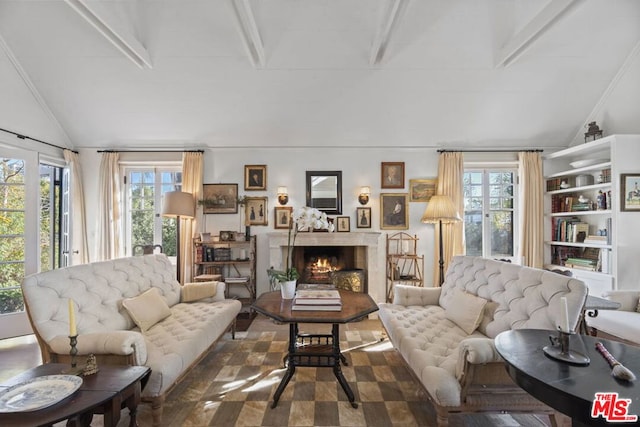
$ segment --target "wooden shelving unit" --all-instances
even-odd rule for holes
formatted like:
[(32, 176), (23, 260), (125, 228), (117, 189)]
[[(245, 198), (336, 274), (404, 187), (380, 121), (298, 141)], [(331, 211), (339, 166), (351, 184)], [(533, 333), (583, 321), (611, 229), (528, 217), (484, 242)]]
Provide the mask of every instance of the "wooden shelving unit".
[(399, 232), (391, 235), (387, 235), (386, 246), (386, 293), (387, 303), (393, 300), (394, 285), (398, 284), (416, 286), (420, 287), (424, 286), (424, 256), (417, 254), (417, 245), (418, 237), (403, 232)]
[(193, 281), (202, 281), (217, 280), (226, 282), (226, 298), (237, 298), (243, 304), (243, 311), (250, 311), (249, 307), (256, 299), (256, 236), (251, 236), (249, 240), (227, 241), (220, 241), (218, 236), (213, 236), (211, 241), (204, 242), (197, 238), (193, 241), (193, 257), (194, 261), (193, 270)]

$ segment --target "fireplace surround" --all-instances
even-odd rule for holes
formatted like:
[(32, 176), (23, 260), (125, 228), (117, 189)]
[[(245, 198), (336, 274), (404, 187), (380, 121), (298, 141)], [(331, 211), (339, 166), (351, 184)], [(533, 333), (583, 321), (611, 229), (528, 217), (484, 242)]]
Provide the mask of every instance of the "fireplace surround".
[[(383, 273), (379, 267), (385, 264), (379, 260), (379, 240), (381, 233), (375, 232), (349, 232), (345, 233), (309, 232), (299, 232), (296, 238), (295, 247), (325, 247), (346, 246), (353, 247), (354, 257), (353, 268), (364, 269), (366, 274), (367, 291), (375, 301), (384, 301), (385, 287)], [(269, 258), (269, 266), (278, 269), (282, 269), (286, 255), (287, 241), (288, 236), (287, 232), (272, 232), (268, 234)]]

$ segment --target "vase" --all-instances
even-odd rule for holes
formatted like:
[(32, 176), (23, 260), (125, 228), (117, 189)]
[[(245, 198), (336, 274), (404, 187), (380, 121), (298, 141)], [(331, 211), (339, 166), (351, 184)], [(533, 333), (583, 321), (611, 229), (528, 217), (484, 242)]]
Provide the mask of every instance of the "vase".
[(284, 299), (289, 300), (294, 298), (296, 287), (297, 280), (292, 280), (290, 281), (282, 281), (280, 282), (282, 299)]

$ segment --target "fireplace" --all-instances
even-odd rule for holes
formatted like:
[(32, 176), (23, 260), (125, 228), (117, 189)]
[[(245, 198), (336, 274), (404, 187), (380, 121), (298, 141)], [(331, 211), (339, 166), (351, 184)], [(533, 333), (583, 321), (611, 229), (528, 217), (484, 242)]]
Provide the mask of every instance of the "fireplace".
[[(299, 251), (307, 251), (313, 257), (319, 257), (323, 252), (327, 253), (329, 258), (341, 259), (339, 267), (344, 271), (361, 271), (365, 278), (365, 285), (362, 290), (372, 296), (375, 301), (383, 301), (385, 297), (384, 271), (379, 268), (384, 265), (384, 261), (379, 258), (379, 238), (381, 234), (376, 232), (348, 232), (342, 233), (310, 232), (302, 232), (297, 235), (294, 251), (294, 258), (298, 271), (303, 272), (305, 268), (303, 262), (304, 256), (298, 256)], [(272, 232), (268, 234), (269, 244), (269, 266), (278, 269), (282, 269), (286, 255), (287, 239), (287, 232)], [(322, 269), (318, 269), (315, 273), (320, 274)]]

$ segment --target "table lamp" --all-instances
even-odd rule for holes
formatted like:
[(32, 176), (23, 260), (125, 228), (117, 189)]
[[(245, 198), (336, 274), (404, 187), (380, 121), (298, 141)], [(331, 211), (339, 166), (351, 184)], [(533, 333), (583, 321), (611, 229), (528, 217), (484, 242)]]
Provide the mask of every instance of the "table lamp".
[(162, 215), (168, 217), (176, 217), (176, 235), (177, 243), (176, 247), (177, 279), (179, 283), (181, 280), (180, 234), (181, 223), (180, 220), (181, 217), (193, 218), (195, 209), (193, 195), (190, 193), (178, 191), (164, 192), (162, 211)]
[(442, 225), (444, 223), (453, 223), (461, 221), (461, 219), (450, 197), (445, 195), (433, 195), (429, 201), (426, 209), (421, 219), (421, 222), (439, 224), (439, 284), (442, 285), (444, 281), (444, 263), (443, 248)]

